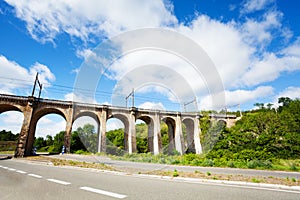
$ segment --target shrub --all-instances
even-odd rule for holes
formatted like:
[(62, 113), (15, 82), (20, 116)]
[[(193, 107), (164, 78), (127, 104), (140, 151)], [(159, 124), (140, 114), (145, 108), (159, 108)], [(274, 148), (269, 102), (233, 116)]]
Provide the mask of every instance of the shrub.
[(202, 163), (203, 166), (210, 166), (210, 167), (214, 166), (214, 161), (210, 159), (205, 159)]
[(178, 171), (175, 169), (173, 173), (173, 177), (178, 177), (179, 175)]
[(299, 170), (298, 169), (295, 163), (293, 162), (292, 162), (289, 164), (290, 170), (295, 171)]
[(268, 161), (252, 160), (248, 162), (247, 163), (247, 167), (251, 169), (253, 169), (258, 167), (267, 168), (269, 169), (273, 167), (271, 162), (269, 161)]
[(235, 163), (232, 161), (228, 161), (227, 164), (227, 166), (231, 168), (235, 168)]
[(85, 155), (89, 154), (89, 152), (82, 150), (78, 150), (74, 153), (77, 154)]

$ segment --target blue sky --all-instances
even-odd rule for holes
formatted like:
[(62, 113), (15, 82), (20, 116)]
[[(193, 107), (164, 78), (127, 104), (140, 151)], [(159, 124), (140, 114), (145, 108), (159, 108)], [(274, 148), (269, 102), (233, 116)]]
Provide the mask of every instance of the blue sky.
[[(45, 86), (41, 97), (65, 100), (83, 100), (74, 94), (73, 88), (84, 64), (88, 64), (88, 59), (95, 54), (95, 48), (101, 46), (103, 41), (111, 40), (127, 32), (145, 28), (158, 28), (170, 30), (190, 39), (202, 48), (213, 63), (218, 73), (217, 77), (223, 83), (225, 102), (222, 106), (235, 111), (239, 103), (243, 110), (254, 108), (253, 104), (257, 102), (276, 104), (278, 96), (286, 96), (293, 98), (300, 98), (300, 27), (298, 11), (300, 7), (300, 2), (296, 0), (246, 0), (242, 1), (234, 0), (195, 0), (183, 1), (179, 0), (169, 1), (157, 0), (103, 1), (95, 0), (81, 1), (77, 0), (68, 1), (0, 0), (0, 7), (0, 93), (30, 96), (35, 75), (39, 71), (41, 83)], [(132, 85), (136, 86), (136, 101), (135, 106), (154, 109), (183, 110), (183, 104), (196, 97), (199, 110), (210, 109), (215, 106), (211, 103), (212, 94), (210, 85), (205, 85), (205, 81), (197, 81), (192, 75), (191, 67), (183, 63), (176, 54), (168, 55), (163, 51), (153, 50), (141, 50), (121, 57), (107, 68), (109, 72), (103, 75), (96, 89), (91, 94), (95, 103), (114, 104), (112, 97), (117, 90), (122, 100), (128, 95)], [(41, 119), (39, 125), (43, 136), (50, 131), (55, 123), (58, 130), (64, 129), (64, 121), (60, 118), (49, 116)], [(17, 114), (13, 112), (8, 112), (0, 115), (0, 129), (10, 129), (16, 132), (21, 126), (14, 123)], [(151, 65), (164, 66), (161, 71), (154, 67), (151, 73), (153, 85), (140, 83), (144, 76), (142, 67)], [(166, 74), (170, 68), (183, 76), (183, 81), (168, 80), (168, 77), (161, 78), (162, 74)], [(191, 86), (192, 93), (184, 93), (183, 82)], [(132, 77), (129, 82), (120, 81), (124, 78)], [(117, 88), (118, 82), (122, 82), (122, 87)], [(187, 47), (186, 51), (193, 51)], [(120, 90), (125, 87), (130, 89)]]

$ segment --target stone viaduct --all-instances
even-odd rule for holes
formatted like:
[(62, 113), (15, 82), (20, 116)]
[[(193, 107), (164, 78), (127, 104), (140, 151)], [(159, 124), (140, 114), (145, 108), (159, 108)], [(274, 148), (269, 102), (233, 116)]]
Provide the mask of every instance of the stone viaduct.
[[(67, 153), (70, 153), (70, 146), (72, 127), (74, 121), (83, 116), (90, 116), (98, 123), (97, 152), (106, 152), (106, 121), (111, 118), (116, 118), (122, 121), (124, 125), (124, 133), (125, 139), (124, 143), (125, 149), (129, 154), (136, 152), (137, 148), (136, 143), (136, 136), (135, 123), (137, 119), (144, 121), (148, 126), (148, 150), (154, 154), (158, 154), (162, 152), (162, 146), (160, 128), (161, 121), (164, 121), (168, 127), (168, 134), (169, 140), (168, 151), (171, 152), (175, 150), (184, 155), (186, 151), (198, 154), (202, 154), (202, 149), (199, 136), (200, 134), (199, 119), (201, 116), (197, 113), (187, 113), (141, 109), (133, 107), (129, 108), (104, 105), (80, 103), (69, 101), (65, 101), (37, 98), (30, 96), (28, 97), (0, 94), (0, 114), (7, 111), (19, 111), (23, 113), (24, 117), (22, 126), (15, 153), (15, 157), (21, 157), (31, 155), (34, 141), (36, 126), (39, 119), (48, 114), (57, 114), (63, 117), (66, 122), (64, 141)], [(186, 137), (183, 136), (182, 127), (185, 123), (186, 131)]]

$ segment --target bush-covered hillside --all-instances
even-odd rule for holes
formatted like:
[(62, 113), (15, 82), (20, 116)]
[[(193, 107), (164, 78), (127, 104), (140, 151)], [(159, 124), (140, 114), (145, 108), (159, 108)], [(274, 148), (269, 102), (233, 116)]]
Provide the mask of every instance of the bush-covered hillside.
[(256, 159), (260, 160), (281, 159), (291, 159), (300, 158), (300, 99), (292, 100), (288, 98), (279, 98), (279, 103), (283, 103), (277, 110), (261, 106), (259, 110), (245, 113), (241, 120), (237, 122), (235, 126), (229, 129), (223, 128), (216, 143), (206, 156), (208, 158), (225, 158), (229, 160), (233, 159), (244, 160), (251, 160)]

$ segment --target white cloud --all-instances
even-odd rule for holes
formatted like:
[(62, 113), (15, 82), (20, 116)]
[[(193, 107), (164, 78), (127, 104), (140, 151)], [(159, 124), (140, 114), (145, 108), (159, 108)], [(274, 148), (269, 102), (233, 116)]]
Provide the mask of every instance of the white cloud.
[(81, 50), (77, 50), (76, 53), (77, 57), (84, 58), (85, 61), (88, 57), (93, 56), (94, 52), (90, 49), (83, 49)]
[(0, 75), (1, 73), (0, 82), (0, 92), (3, 93), (10, 93), (8, 94), (16, 93), (24, 95), (29, 95), (30, 93), (35, 79), (36, 73), (39, 73), (39, 79), (44, 88), (50, 87), (51, 82), (55, 80), (55, 77), (48, 67), (44, 65), (39, 63), (35, 63), (35, 64), (31, 66), (29, 70), (13, 61), (8, 60), (4, 55), (0, 55)]
[(267, 97), (273, 94), (274, 90), (274, 88), (269, 86), (260, 86), (253, 90), (242, 90), (226, 91), (226, 102), (228, 106), (234, 105), (246, 103), (260, 98)]
[(99, 35), (104, 33), (109, 36), (115, 35), (121, 31), (129, 29), (133, 29), (147, 26), (148, 27), (156, 27), (176, 23), (177, 21), (176, 17), (172, 15), (171, 4), (163, 4), (167, 1), (159, 0), (154, 0), (150, 1), (144, 0), (116, 1), (92, 0), (87, 0), (83, 1), (79, 0), (66, 1), (62, 0), (38, 1), (30, 0), (20, 0), (16, 1), (12, 0), (6, 0), (6, 2), (15, 8), (17, 17), (25, 21), (27, 25), (27, 29), (33, 38), (42, 42), (53, 41), (57, 35), (65, 32), (71, 36), (77, 37), (85, 41), (92, 35)]
[[(257, 85), (261, 83), (273, 81), (277, 79), (280, 75), (281, 73), (286, 72), (291, 72), (300, 70), (300, 56), (296, 55), (295, 56), (296, 51), (299, 46), (292, 45), (292, 48), (288, 47), (282, 51), (286, 53), (280, 56), (278, 56), (273, 53), (266, 53), (263, 58), (262, 60), (253, 61), (252, 66), (247, 72), (245, 72), (241, 80), (245, 85)], [(294, 54), (290, 54), (292, 49)]]
[(283, 49), (281, 53), (286, 56), (293, 57), (298, 57), (299, 59), (300, 55), (300, 37), (298, 37), (296, 41), (292, 44), (284, 49)]
[(279, 97), (288, 97), (292, 99), (300, 98), (300, 87), (289, 87), (287, 88), (283, 91), (279, 93), (276, 97), (276, 99), (277, 101)]
[(245, 42), (252, 46), (256, 46), (259, 50), (263, 50), (264, 51), (266, 46), (268, 46), (271, 41), (272, 41), (273, 37), (272, 33), (275, 28), (280, 33), (281, 21), (282, 18), (284, 14), (278, 11), (271, 11), (264, 14), (262, 19), (263, 20), (259, 21), (256, 19), (250, 18), (249, 17), (243, 25), (242, 23), (242, 32), (244, 39)]
[(66, 123), (64, 119), (60, 116), (54, 114), (50, 114), (43, 117), (38, 121), (35, 133), (35, 137), (44, 137), (44, 138), (48, 135), (54, 136), (61, 131), (65, 131), (66, 127)]
[[(253, 0), (243, 1), (241, 13), (246, 14), (257, 11), (262, 11), (261, 15), (257, 17), (242, 15), (242, 20), (232, 20), (228, 22), (213, 19), (205, 15), (198, 15), (187, 24), (178, 24), (176, 17), (173, 13), (172, 4), (162, 0), (155, 0), (151, 1), (141, 0), (121, 1), (117, 3), (113, 1), (106, 2), (94, 0), (82, 1), (77, 0), (71, 1), (45, 1), (5, 0), (15, 8), (17, 17), (25, 21), (32, 37), (42, 42), (53, 41), (58, 34), (66, 33), (73, 37), (81, 38), (85, 42), (96, 39), (95, 35), (110, 37), (114, 36), (121, 32), (138, 28), (153, 27), (167, 27), (189, 37), (201, 46), (214, 63), (219, 73), (223, 83), (227, 91), (235, 91), (234, 95), (245, 94), (239, 98), (245, 102), (252, 99), (247, 94), (258, 96), (263, 89), (269, 95), (272, 89), (258, 86), (276, 80), (283, 72), (291, 72), (300, 70), (300, 39), (285, 47), (280, 47), (277, 52), (269, 50), (268, 46), (278, 39), (286, 39), (287, 45), (292, 33), (282, 22), (284, 16), (282, 12), (271, 6), (274, 0)], [(196, 91), (199, 99), (203, 96), (210, 96), (203, 91), (207, 89), (204, 80), (200, 80), (191, 68), (178, 57), (162, 52), (139, 51), (129, 54), (120, 59), (111, 66), (107, 75), (116, 82), (129, 77), (130, 73), (142, 66), (153, 64), (166, 66), (180, 74), (186, 84)], [(145, 75), (152, 75), (152, 88), (157, 92), (163, 93), (162, 87), (154, 84), (163, 82), (169, 78), (170, 88), (180, 88), (175, 93), (180, 97), (190, 93), (183, 89), (182, 81), (174, 81), (171, 76), (163, 76), (169, 70), (161, 70), (154, 73)], [(142, 73), (137, 73), (134, 79), (127, 79), (120, 91), (124, 94), (130, 93), (132, 81), (145, 90), (151, 88), (140, 83), (145, 79)], [(77, 56), (84, 59), (97, 56), (89, 49), (81, 49), (76, 52)], [(247, 87), (257, 87), (255, 91), (237, 90), (240, 86)], [(74, 100), (71, 94), (67, 94), (65, 99)], [(32, 69), (43, 69), (38, 63)], [(9, 61), (10, 65), (22, 68), (17, 64)], [(24, 73), (32, 74), (31, 70), (27, 71), (23, 68)], [(54, 79), (49, 76), (44, 79), (50, 81)], [(12, 91), (6, 84), (6, 91)], [(45, 75), (51, 72), (44, 69)]]
[(113, 118), (109, 119), (108, 120), (106, 126), (106, 131), (114, 130), (122, 128), (124, 128), (124, 125), (119, 119)]
[(274, 0), (249, 0), (245, 1), (245, 2), (243, 6), (243, 10), (242, 8), (241, 13), (250, 13), (256, 11), (263, 10), (265, 7), (274, 2)]
[(20, 133), (23, 121), (23, 117), (24, 118), (22, 113), (17, 111), (8, 111), (10, 112), (1, 113), (0, 116), (0, 130), (4, 130), (11, 131), (15, 134)]
[(150, 102), (144, 102), (144, 103), (138, 106), (138, 108), (148, 109), (157, 110), (166, 110), (162, 103), (158, 102), (160, 103)]
[[(241, 90), (225, 91), (226, 101), (226, 106), (229, 107), (235, 106), (239, 104), (241, 105), (244, 104), (248, 103), (257, 99), (273, 95), (274, 90), (275, 89), (269, 86), (260, 86), (253, 90)], [(215, 108), (219, 105), (212, 105), (211, 97), (209, 96), (205, 96), (205, 97), (201, 99), (199, 105), (201, 110), (220, 109), (222, 109), (222, 107)]]
[(179, 26), (178, 31), (188, 36), (199, 44), (204, 50), (214, 63), (222, 79), (223, 83), (225, 87), (232, 87), (236, 85), (238, 80), (242, 75), (248, 67), (251, 61), (251, 56), (255, 49), (243, 41), (243, 36), (240, 31), (236, 26), (235, 22), (224, 23), (214, 20), (209, 17), (205, 15), (200, 15), (191, 22), (189, 26), (181, 25)]

